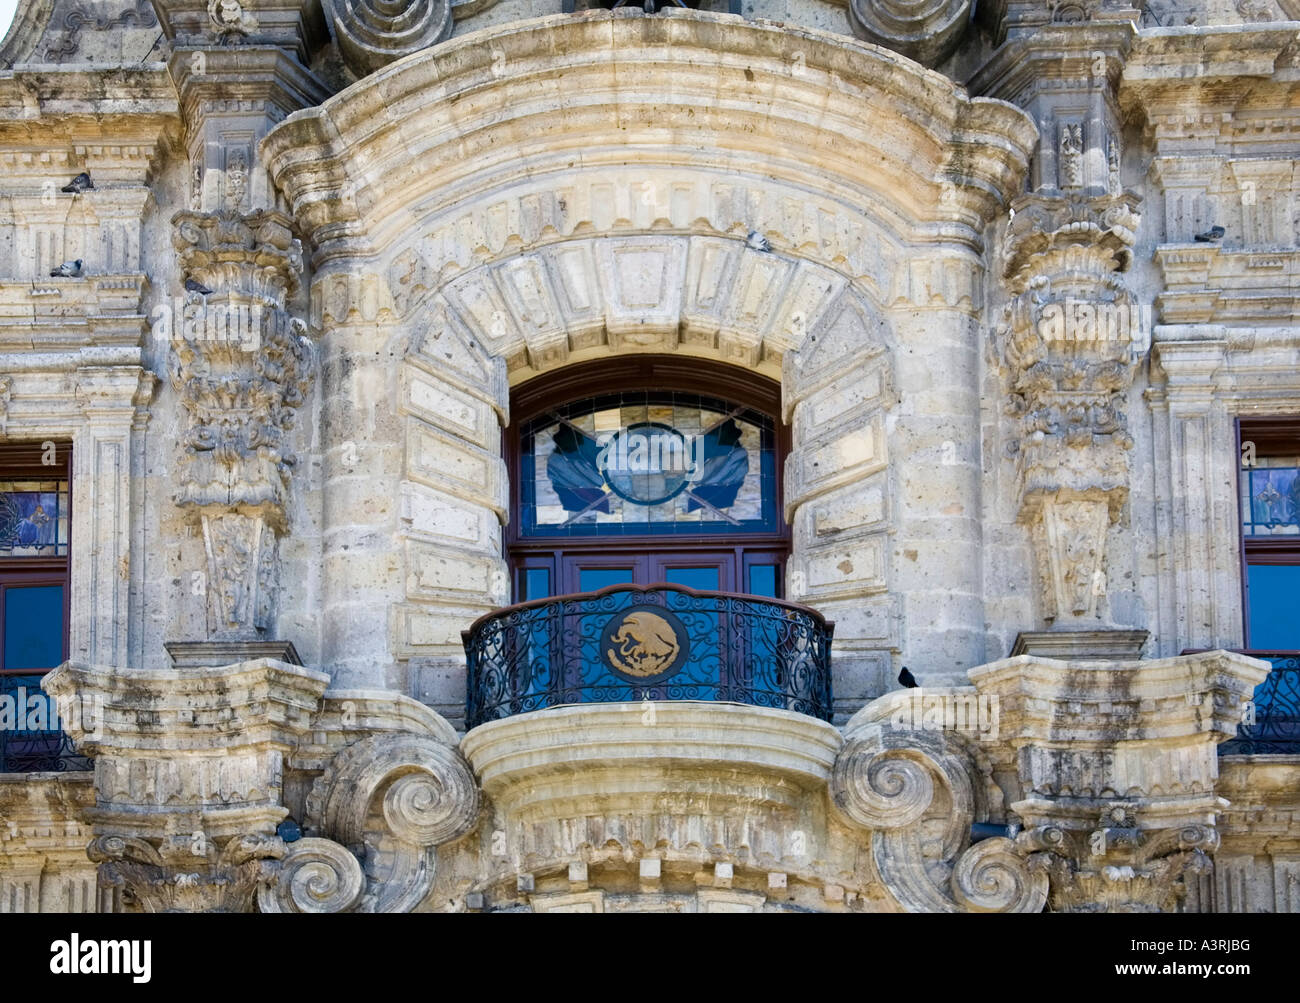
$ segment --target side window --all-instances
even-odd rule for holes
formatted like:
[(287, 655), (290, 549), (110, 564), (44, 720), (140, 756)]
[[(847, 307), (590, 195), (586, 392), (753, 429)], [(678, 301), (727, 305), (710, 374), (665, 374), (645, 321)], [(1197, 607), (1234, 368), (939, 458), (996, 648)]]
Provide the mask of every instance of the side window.
[(1295, 616), (1295, 596), (1300, 593), (1300, 418), (1244, 419), (1239, 421), (1240, 447), (1239, 497), (1244, 575), (1246, 647), (1258, 651), (1300, 650), (1300, 617)]
[(70, 494), (71, 445), (63, 442), (0, 444), (0, 675), (43, 674), (67, 659), (68, 637)]

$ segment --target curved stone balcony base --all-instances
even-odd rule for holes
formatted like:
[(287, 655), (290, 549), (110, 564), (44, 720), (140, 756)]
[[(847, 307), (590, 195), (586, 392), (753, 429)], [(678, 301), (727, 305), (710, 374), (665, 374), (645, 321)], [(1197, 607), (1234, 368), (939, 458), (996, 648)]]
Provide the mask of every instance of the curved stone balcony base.
[(493, 908), (512, 908), (528, 900), (534, 909), (697, 911), (758, 908), (771, 899), (787, 907), (792, 900), (845, 901), (854, 876), (835, 874), (826, 830), (825, 792), (842, 739), (834, 726), (803, 714), (737, 704), (688, 701), (569, 705), (490, 722), (469, 731), (461, 746), (492, 806), (490, 829), (481, 832), (486, 877), (474, 882), (478, 902), (486, 891)]

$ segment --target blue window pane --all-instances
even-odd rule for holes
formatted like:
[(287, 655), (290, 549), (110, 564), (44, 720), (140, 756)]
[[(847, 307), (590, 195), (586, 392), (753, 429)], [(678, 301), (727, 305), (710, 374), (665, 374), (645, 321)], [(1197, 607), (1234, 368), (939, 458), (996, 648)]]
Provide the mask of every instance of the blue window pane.
[(5, 609), (4, 668), (9, 669), (52, 669), (63, 662), (63, 587), (58, 585), (49, 586), (11, 587), (4, 591)]
[(1295, 598), (1300, 592), (1300, 565), (1248, 565), (1250, 628), (1249, 647), (1258, 650), (1285, 650), (1300, 649), (1300, 618), (1296, 617)]
[(549, 597), (551, 593), (550, 586), (550, 573), (548, 569), (542, 568), (530, 568), (524, 570), (524, 601)]
[(716, 591), (720, 588), (719, 577), (719, 568), (714, 567), (697, 567), (671, 568), (666, 570), (665, 577), (668, 583), (675, 584), (698, 590)]
[(633, 568), (584, 568), (579, 571), (579, 592), (595, 591), (613, 585), (633, 583)]
[(748, 592), (753, 595), (773, 598), (777, 598), (777, 590), (776, 565), (752, 565), (749, 570)]

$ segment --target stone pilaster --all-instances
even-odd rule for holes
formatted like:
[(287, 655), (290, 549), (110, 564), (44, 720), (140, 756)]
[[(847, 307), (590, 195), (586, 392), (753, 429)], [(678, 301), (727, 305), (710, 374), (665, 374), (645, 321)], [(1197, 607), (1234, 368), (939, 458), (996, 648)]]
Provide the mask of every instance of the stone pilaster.
[(183, 323), (173, 338), (176, 355), (171, 381), (188, 416), (176, 501), (201, 529), (207, 560), (208, 637), (245, 641), (258, 639), (274, 626), (278, 538), (286, 529), (286, 501), (295, 457), (290, 441), (296, 413), (311, 383), (313, 355), (304, 322), (290, 315), (286, 301), (297, 289), (302, 250), (283, 214), (259, 211), (247, 214), (225, 211), (212, 214), (181, 212), (172, 219), (183, 272), (191, 286)]

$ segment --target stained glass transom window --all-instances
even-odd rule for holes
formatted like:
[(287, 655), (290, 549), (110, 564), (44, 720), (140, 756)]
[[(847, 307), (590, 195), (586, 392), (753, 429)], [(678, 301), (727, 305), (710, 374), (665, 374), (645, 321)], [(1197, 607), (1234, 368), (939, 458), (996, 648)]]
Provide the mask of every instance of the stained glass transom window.
[(1240, 480), (1242, 495), (1243, 532), (1248, 537), (1300, 535), (1300, 456), (1294, 457), (1259, 457), (1252, 466), (1243, 468)]
[(68, 528), (68, 482), (64, 480), (0, 479), (0, 557), (61, 557), (67, 555)]
[(520, 531), (522, 536), (569, 536), (772, 532), (777, 526), (777, 489), (776, 432), (772, 419), (758, 410), (698, 394), (660, 391), (628, 391), (594, 397), (548, 410), (521, 427), (521, 494)]

